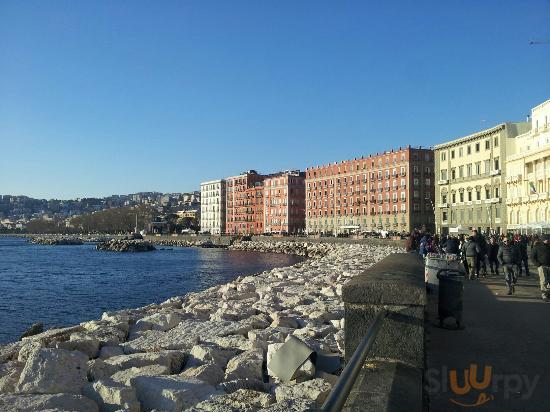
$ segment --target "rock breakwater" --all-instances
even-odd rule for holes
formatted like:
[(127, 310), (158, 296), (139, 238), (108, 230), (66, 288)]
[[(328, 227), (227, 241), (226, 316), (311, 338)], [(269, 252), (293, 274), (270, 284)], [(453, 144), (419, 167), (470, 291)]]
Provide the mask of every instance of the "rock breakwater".
[(105, 242), (101, 242), (96, 245), (96, 249), (103, 251), (126, 252), (144, 252), (153, 251), (157, 249), (149, 242), (138, 240), (125, 240), (113, 239)]
[[(105, 313), (101, 318), (67, 328), (49, 330), (0, 348), (0, 410), (29, 410), (44, 409), (77, 410), (182, 411), (299, 411), (317, 407), (323, 402), (337, 378), (343, 357), (344, 343), (344, 308), (341, 296), (343, 283), (397, 249), (389, 246), (349, 245), (305, 245), (288, 246), (288, 252), (307, 251), (308, 256), (317, 256), (289, 267), (277, 268), (251, 276), (240, 277), (232, 282), (139, 308)], [(285, 350), (300, 350), (304, 357), (298, 364), (285, 364)], [(275, 251), (266, 245), (254, 245), (242, 243), (239, 250)], [(329, 361), (330, 369), (315, 360), (322, 357)]]
[(56, 237), (43, 236), (39, 237), (30, 237), (29, 242), (34, 244), (51, 245), (81, 245), (84, 243), (81, 238), (71, 237)]
[(277, 253), (290, 254), (315, 258), (324, 256), (331, 251), (335, 250), (338, 246), (334, 244), (326, 243), (293, 242), (291, 241), (242, 241), (231, 244), (227, 249), (234, 250), (251, 251)]

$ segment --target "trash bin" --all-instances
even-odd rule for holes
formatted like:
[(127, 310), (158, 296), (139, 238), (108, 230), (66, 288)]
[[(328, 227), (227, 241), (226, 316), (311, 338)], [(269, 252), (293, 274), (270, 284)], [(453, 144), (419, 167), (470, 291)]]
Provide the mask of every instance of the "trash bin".
[(439, 282), (437, 275), (442, 269), (445, 270), (461, 271), (463, 265), (457, 255), (449, 254), (450, 255), (430, 253), (426, 256), (425, 263), (425, 280), (427, 291), (437, 294)]
[(454, 318), (458, 329), (462, 327), (463, 297), (463, 288), (464, 272), (451, 269), (442, 269), (437, 272), (437, 277), (439, 281), (438, 312), (440, 326), (443, 326), (444, 320), (450, 317)]

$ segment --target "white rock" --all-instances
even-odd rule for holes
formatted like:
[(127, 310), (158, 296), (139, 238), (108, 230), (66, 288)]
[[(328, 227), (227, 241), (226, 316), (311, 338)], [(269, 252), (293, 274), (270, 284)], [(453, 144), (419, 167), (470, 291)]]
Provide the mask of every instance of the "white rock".
[(5, 393), (11, 393), (15, 392), (15, 388), (18, 381), (24, 365), (23, 363), (16, 361), (11, 361), (6, 363), (0, 364), (0, 394)]
[(263, 374), (262, 367), (264, 358), (263, 351), (258, 349), (247, 351), (230, 359), (225, 370), (225, 380), (248, 378), (262, 380), (263, 378)]
[(94, 401), (84, 396), (65, 393), (59, 394), (16, 394), (0, 395), (0, 410), (7, 412), (13, 411), (22, 412), (47, 411), (61, 411), (84, 412), (98, 412), (98, 406)]
[(266, 393), (248, 389), (240, 389), (230, 394), (213, 396), (207, 400), (199, 403), (193, 407), (194, 411), (214, 412), (229, 411), (237, 411), (250, 412), (255, 411), (260, 408), (264, 408), (274, 403), (274, 396)]
[(237, 350), (225, 348), (215, 345), (201, 344), (200, 345), (196, 345), (191, 349), (188, 360), (186, 364), (188, 366), (196, 366), (208, 363), (214, 363), (219, 365), (220, 367), (225, 368), (229, 359), (237, 354)]
[(275, 390), (275, 395), (278, 402), (300, 398), (307, 398), (315, 401), (318, 405), (322, 404), (330, 392), (332, 386), (323, 379), (317, 378), (316, 379), (294, 384), (290, 383), (280, 384)]
[(17, 359), (20, 362), (26, 362), (30, 353), (44, 346), (39, 342), (29, 341), (28, 341), (24, 343), (19, 352)]
[(259, 410), (262, 412), (303, 412), (317, 410), (319, 406), (316, 402), (310, 399), (302, 398), (286, 400), (270, 405), (269, 407)]
[(116, 356), (124, 355), (124, 351), (121, 347), (117, 345), (118, 346), (105, 346), (101, 347), (99, 355), (100, 360), (101, 359), (106, 359), (111, 357)]
[(64, 349), (51, 349), (41, 348), (32, 352), (29, 356), (20, 377), (16, 390), (22, 393), (40, 393), (44, 394), (59, 393), (67, 393), (80, 394), (82, 388), (87, 382), (87, 356), (80, 352), (63, 350)]
[(296, 328), (300, 327), (295, 317), (287, 316), (279, 312), (275, 312), (277, 313), (272, 314), (273, 321), (270, 326), (273, 328), (280, 327)]
[(224, 378), (224, 372), (222, 368), (217, 364), (213, 363), (207, 363), (202, 365), (197, 366), (193, 366), (185, 369), (179, 376), (187, 379), (190, 378), (195, 378), (202, 381), (210, 384), (215, 385), (221, 382)]
[(79, 332), (71, 334), (69, 341), (57, 342), (55, 345), (56, 348), (69, 350), (72, 351), (79, 351), (86, 354), (90, 359), (96, 358), (98, 356), (99, 352), (100, 341), (94, 337), (86, 334), (86, 333)]
[(136, 395), (135, 389), (113, 381), (105, 380), (87, 384), (82, 391), (83, 395), (95, 401), (99, 407), (100, 412), (114, 412), (120, 410), (124, 410), (130, 412), (140, 412), (140, 405)]
[(177, 376), (160, 376), (152, 377), (143, 376), (131, 379), (131, 384), (135, 389), (143, 410), (150, 411), (154, 410), (161, 411), (180, 411), (190, 407), (197, 403), (202, 401), (213, 395), (219, 395), (224, 394), (213, 386), (196, 379), (187, 379)]
[(172, 373), (178, 373), (181, 371), (185, 357), (185, 353), (180, 351), (161, 351), (163, 352), (149, 353), (140, 353), (128, 355), (115, 356), (104, 360), (105, 364), (114, 366), (120, 370), (123, 369), (127, 369), (133, 367), (141, 367), (151, 365), (159, 365), (168, 367)]
[(110, 379), (116, 382), (126, 385), (130, 385), (130, 379), (140, 376), (151, 376), (170, 375), (171, 373), (170, 367), (163, 365), (149, 365), (147, 366), (137, 367), (133, 367), (126, 369), (121, 370), (111, 375)]

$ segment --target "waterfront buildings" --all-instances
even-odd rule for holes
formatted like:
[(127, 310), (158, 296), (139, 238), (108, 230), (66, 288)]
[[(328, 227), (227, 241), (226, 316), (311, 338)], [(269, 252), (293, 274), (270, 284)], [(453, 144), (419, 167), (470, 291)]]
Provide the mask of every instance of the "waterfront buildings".
[(253, 169), (236, 176), (226, 178), (226, 227), (225, 232), (232, 235), (239, 234), (263, 234), (263, 184), (264, 176), (259, 174)]
[(305, 174), (298, 171), (288, 171), (266, 177), (264, 181), (264, 210), (263, 222), (264, 232), (269, 233), (281, 233), (296, 234), (305, 232)]
[(505, 162), (507, 154), (513, 148), (513, 138), (530, 130), (530, 123), (525, 122), (503, 123), (491, 128), (435, 146), (435, 168), (437, 177), (435, 215), (437, 232), (443, 234), (459, 231), (463, 228), (475, 228), (484, 233), (499, 233), (505, 230), (507, 225), (506, 204), (505, 200), (507, 195)]
[(224, 234), (226, 225), (225, 205), (226, 203), (226, 183), (224, 179), (219, 179), (201, 183), (201, 191), (200, 195), (201, 203), (201, 217), (200, 221), (201, 231), (216, 235)]
[(415, 228), (426, 227), (429, 231), (434, 229), (433, 201), (434, 197), (434, 157), (432, 149), (415, 148), (409, 147), (327, 165), (313, 167), (306, 169), (306, 230), (308, 234), (333, 234), (356, 232), (409, 232)]
[(531, 130), (518, 136), (510, 142), (511, 151), (505, 162), (506, 168), (506, 185), (507, 193), (506, 198), (508, 225), (508, 229), (517, 232), (540, 232), (550, 229), (550, 99), (533, 108), (531, 112)]

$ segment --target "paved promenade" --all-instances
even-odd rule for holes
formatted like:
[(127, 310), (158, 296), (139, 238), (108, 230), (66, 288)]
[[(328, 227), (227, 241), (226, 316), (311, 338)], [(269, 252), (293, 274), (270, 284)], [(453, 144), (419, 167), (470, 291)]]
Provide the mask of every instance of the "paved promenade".
[[(431, 411), (467, 410), (516, 411), (550, 411), (550, 303), (544, 303), (540, 298), (539, 281), (536, 269), (532, 267), (530, 277), (519, 277), (515, 296), (506, 296), (507, 289), (502, 276), (490, 276), (483, 279), (465, 282), (464, 295), (464, 330), (446, 330), (436, 326), (436, 307), (432, 298), (426, 332), (427, 360), (426, 386), (431, 389), (429, 397)], [(472, 377), (472, 364), (477, 365), (477, 380)], [(465, 372), (471, 384), (464, 385)], [(453, 386), (453, 374), (457, 377)], [(484, 372), (487, 381), (483, 382)]]

